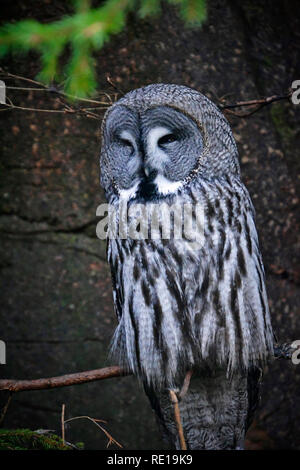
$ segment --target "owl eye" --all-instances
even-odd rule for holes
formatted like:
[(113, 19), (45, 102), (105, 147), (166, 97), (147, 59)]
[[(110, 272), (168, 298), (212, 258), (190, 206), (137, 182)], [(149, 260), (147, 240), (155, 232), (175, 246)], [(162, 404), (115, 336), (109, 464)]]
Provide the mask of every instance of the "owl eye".
[(133, 148), (133, 145), (132, 144), (128, 139), (120, 138), (120, 141), (122, 145), (128, 147)]
[(178, 138), (174, 133), (170, 133), (165, 135), (158, 140), (158, 144), (159, 146), (163, 146), (169, 144), (178, 140)]
[(132, 142), (128, 139), (118, 136), (116, 139), (116, 140), (118, 143), (118, 145), (124, 148), (126, 152), (132, 153), (134, 151), (134, 147)]

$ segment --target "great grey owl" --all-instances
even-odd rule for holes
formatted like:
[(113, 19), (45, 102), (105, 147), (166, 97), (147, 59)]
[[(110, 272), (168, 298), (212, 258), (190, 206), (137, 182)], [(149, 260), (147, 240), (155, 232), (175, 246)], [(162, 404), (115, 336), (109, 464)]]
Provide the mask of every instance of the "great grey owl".
[[(248, 193), (240, 178), (237, 148), (228, 122), (215, 105), (199, 92), (187, 87), (167, 84), (155, 84), (129, 92), (107, 110), (102, 123), (101, 182), (109, 204), (122, 219), (119, 209), (122, 201), (129, 209), (139, 204), (145, 209), (149, 206), (197, 204), (204, 210), (202, 239), (192, 244), (187, 237), (146, 237), (139, 239), (124, 236), (108, 237), (107, 255), (111, 268), (115, 309), (119, 321), (112, 343), (112, 351), (119, 364), (131, 371), (141, 379), (165, 435), (173, 448), (180, 448), (179, 440), (168, 390), (180, 390), (187, 372), (193, 371), (189, 389), (180, 402), (180, 411), (185, 441), (188, 449), (238, 449), (243, 447), (245, 433), (251, 421), (258, 397), (261, 369), (273, 352), (273, 338), (266, 292), (263, 267), (254, 220), (254, 209)], [(163, 216), (159, 216), (159, 223), (164, 223)]]

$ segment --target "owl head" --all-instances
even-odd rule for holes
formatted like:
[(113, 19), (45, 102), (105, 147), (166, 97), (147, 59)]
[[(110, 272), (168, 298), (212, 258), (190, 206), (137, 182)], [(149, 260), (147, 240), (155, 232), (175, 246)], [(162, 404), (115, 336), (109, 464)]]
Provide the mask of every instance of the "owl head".
[(102, 143), (100, 163), (101, 171), (101, 182), (109, 201), (113, 196), (137, 201), (160, 200), (181, 190), (186, 185), (199, 178), (212, 179), (230, 175), (239, 175), (238, 151), (228, 121), (210, 100), (197, 91), (187, 87), (167, 84), (154, 84), (131, 91), (110, 107), (105, 114), (102, 125)]

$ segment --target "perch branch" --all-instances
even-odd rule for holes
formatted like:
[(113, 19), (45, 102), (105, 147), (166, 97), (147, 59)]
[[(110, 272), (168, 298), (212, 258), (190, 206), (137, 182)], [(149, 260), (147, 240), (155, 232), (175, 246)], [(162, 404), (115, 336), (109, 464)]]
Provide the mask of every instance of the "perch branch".
[(181, 450), (187, 450), (187, 448), (184, 436), (183, 429), (181, 421), (179, 405), (177, 396), (174, 390), (169, 390), (170, 398), (174, 408), (174, 415), (177, 429), (179, 437)]
[[(0, 424), (2, 423), (14, 392), (30, 390), (38, 390), (55, 388), (80, 384), (109, 378), (125, 376), (132, 374), (117, 366), (113, 366), (105, 368), (48, 378), (44, 378), (31, 380), (22, 380), (4, 379), (0, 380), (0, 391), (10, 391), (8, 399), (1, 413), (0, 420)], [(177, 397), (176, 393), (170, 389), (169, 393), (174, 409), (174, 415), (180, 441), (181, 450), (186, 450), (186, 446), (181, 421), (178, 401), (184, 397), (188, 390), (193, 371), (187, 371), (182, 387)], [(291, 360), (293, 353), (299, 349), (299, 347), (292, 346), (294, 342), (289, 343), (274, 344), (274, 359), (286, 359)], [(62, 434), (64, 434), (64, 406), (63, 404), (61, 422), (62, 420)], [(107, 432), (109, 438), (109, 443), (114, 442), (119, 445)], [(106, 431), (102, 429), (105, 434)]]
[(11, 392), (17, 392), (29, 390), (35, 390), (48, 389), (73, 385), (115, 377), (131, 375), (118, 366), (112, 366), (106, 368), (98, 369), (71, 374), (48, 378), (44, 378), (32, 380), (22, 380), (4, 379), (0, 380), (0, 390), (7, 390)]
[[(74, 385), (115, 377), (130, 375), (132, 374), (117, 366), (112, 366), (106, 368), (98, 369), (60, 376), (30, 380), (0, 379), (0, 390), (6, 390), (12, 392), (17, 392), (29, 390), (35, 390), (48, 389)], [(278, 344), (274, 344), (274, 357), (290, 360), (293, 354), (298, 348), (292, 346), (293, 342), (288, 343)], [(179, 398), (182, 398), (188, 389), (192, 371), (189, 371), (186, 375), (182, 388), (179, 394)]]

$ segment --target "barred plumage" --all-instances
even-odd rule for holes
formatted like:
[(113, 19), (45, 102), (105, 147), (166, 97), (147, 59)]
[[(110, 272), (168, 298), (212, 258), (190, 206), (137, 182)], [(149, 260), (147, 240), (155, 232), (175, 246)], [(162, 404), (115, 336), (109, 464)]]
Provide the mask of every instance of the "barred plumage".
[[(108, 240), (108, 257), (112, 273), (114, 301), (119, 323), (112, 342), (112, 352), (122, 366), (126, 367), (140, 377), (172, 445), (179, 447), (166, 390), (170, 388), (180, 388), (186, 371), (192, 369), (196, 373), (189, 392), (181, 404), (182, 419), (189, 448), (233, 448), (241, 446), (254, 405), (261, 368), (273, 350), (273, 338), (264, 279), (264, 272), (254, 220), (254, 210), (249, 195), (240, 178), (236, 146), (227, 121), (212, 103), (196, 91), (173, 85), (154, 85), (129, 93), (109, 110), (103, 122), (103, 135), (101, 181), (109, 201), (117, 213), (123, 201), (133, 210), (139, 203), (182, 207), (186, 204), (201, 206), (204, 212), (202, 239), (192, 243), (188, 238), (148, 239), (117, 238)], [(151, 223), (151, 215), (145, 215), (146, 220)], [(119, 138), (121, 142), (119, 151), (116, 142)], [(165, 220), (160, 214), (160, 224)]]
[(272, 347), (272, 336), (264, 280), (264, 275), (253, 216), (253, 208), (247, 192), (240, 182), (232, 179), (217, 182), (197, 182), (182, 194), (177, 195), (181, 202), (194, 202), (197, 193), (197, 202), (202, 201), (206, 208), (207, 223), (204, 228), (204, 245), (191, 251), (187, 240), (137, 240), (134, 244), (129, 240), (109, 240), (109, 259), (116, 279), (114, 287), (116, 299), (120, 298), (122, 307), (117, 309), (120, 322), (114, 337), (113, 348), (120, 362), (142, 377), (147, 377), (148, 383), (163, 387), (174, 387), (178, 378), (188, 368), (198, 367), (209, 362), (212, 367), (223, 366), (230, 372), (237, 368), (247, 369), (250, 364), (262, 365)]

